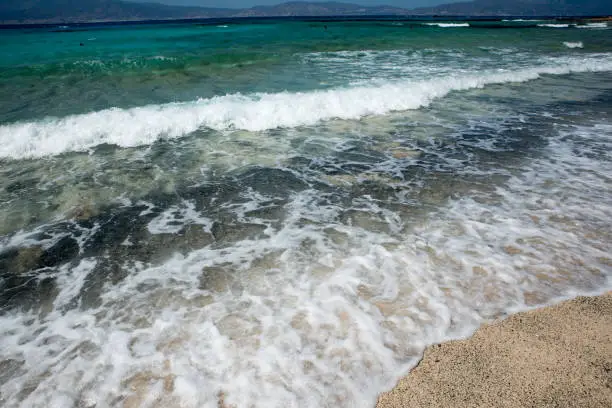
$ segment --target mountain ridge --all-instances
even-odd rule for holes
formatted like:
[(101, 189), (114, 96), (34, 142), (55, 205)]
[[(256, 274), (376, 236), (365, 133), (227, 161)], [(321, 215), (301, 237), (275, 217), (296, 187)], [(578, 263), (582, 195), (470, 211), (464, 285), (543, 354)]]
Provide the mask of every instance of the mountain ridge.
[(608, 0), (590, 0), (586, 3), (580, 0), (475, 0), (463, 2), (444, 4), (432, 7), (424, 7), (411, 10), (412, 14), (417, 15), (458, 15), (481, 16), (583, 16), (608, 15), (612, 14), (612, 3)]
[(242, 9), (231, 9), (167, 5), (156, 3), (139, 3), (120, 0), (3, 0), (0, 4), (0, 25), (14, 24), (45, 23), (53, 24), (90, 22), (161, 20), (253, 17), (300, 17), (392, 15), (403, 16), (421, 16), (425, 15), (448, 16), (582, 16), (608, 15), (612, 13), (612, 3), (608, 4), (608, 0), (591, 0), (589, 4), (581, 4), (580, 0), (515, 0), (510, 4), (503, 0), (477, 0), (470, 2), (454, 3), (425, 8), (409, 9), (383, 5), (379, 6), (364, 6), (350, 3), (294, 1), (270, 6), (258, 6)]

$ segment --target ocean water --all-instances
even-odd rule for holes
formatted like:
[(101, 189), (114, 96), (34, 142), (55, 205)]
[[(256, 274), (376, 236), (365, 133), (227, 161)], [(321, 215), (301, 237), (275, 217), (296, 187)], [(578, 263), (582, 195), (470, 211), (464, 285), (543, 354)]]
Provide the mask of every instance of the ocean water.
[(479, 325), (514, 312), (578, 294), (597, 293), (612, 289), (612, 30), (604, 23), (580, 25), (547, 21), (461, 22), (373, 21), (267, 21), (118, 25), (0, 29), (0, 405), (7, 407), (373, 407), (377, 397), (417, 363), (426, 345), (471, 334)]

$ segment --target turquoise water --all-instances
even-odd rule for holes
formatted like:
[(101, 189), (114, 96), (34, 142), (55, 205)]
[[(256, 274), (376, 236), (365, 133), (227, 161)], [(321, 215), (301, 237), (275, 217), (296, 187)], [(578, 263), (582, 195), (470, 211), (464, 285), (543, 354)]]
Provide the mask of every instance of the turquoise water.
[(206, 407), (216, 407), (221, 399), (232, 405), (276, 407), (369, 406), (417, 361), (427, 344), (470, 334), (482, 322), (579, 293), (598, 293), (611, 288), (612, 155), (612, 37), (607, 24), (574, 25), (552, 21), (462, 22), (374, 21), (232, 21), (216, 24), (152, 24), (0, 29), (0, 401), (6, 407)]
[[(470, 69), (474, 68), (471, 58), (477, 59), (480, 65), (497, 69), (497, 48), (510, 50), (528, 59), (535, 53), (550, 57), (574, 54), (562, 42), (584, 42), (590, 53), (609, 52), (609, 40), (600, 29), (558, 29), (541, 27), (522, 29), (448, 29), (411, 22), (350, 22), (330, 24), (309, 22), (267, 23), (256, 24), (190, 25), (160, 26), (155, 25), (77, 28), (67, 32), (57, 29), (3, 30), (0, 35), (2, 101), (0, 121), (5, 122), (89, 112), (110, 107), (127, 107), (183, 101), (236, 93), (303, 91), (349, 85), (359, 79), (398, 79), (423, 76), (439, 69)], [(358, 54), (347, 72), (314, 60), (318, 52), (372, 51), (399, 51), (402, 65), (379, 72), (374, 65), (359, 67)], [(381, 64), (393, 64), (393, 56), (378, 56)], [(419, 72), (406, 66), (406, 62), (419, 63)], [(457, 58), (462, 52), (466, 58)]]

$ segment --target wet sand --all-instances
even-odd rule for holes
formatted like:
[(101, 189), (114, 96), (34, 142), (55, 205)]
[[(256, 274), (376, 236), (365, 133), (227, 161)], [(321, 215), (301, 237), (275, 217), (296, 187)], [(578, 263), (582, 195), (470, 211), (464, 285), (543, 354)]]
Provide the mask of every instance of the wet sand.
[(580, 297), (552, 306), (513, 315), (505, 320), (481, 327), (471, 338), (435, 345), (427, 349), (421, 362), (389, 392), (380, 395), (376, 408), (426, 407), (612, 407), (612, 291), (598, 297)]

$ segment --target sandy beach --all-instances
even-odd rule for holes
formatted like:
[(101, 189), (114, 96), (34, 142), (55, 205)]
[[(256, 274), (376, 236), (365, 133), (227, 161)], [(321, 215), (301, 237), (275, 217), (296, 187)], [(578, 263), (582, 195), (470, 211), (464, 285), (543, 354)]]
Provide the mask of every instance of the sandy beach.
[(580, 297), (552, 306), (512, 315), (505, 320), (481, 327), (473, 336), (465, 340), (453, 341), (429, 347), (420, 363), (390, 391), (379, 396), (376, 408), (420, 407), (612, 407), (612, 292), (598, 297)]

